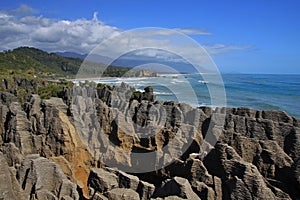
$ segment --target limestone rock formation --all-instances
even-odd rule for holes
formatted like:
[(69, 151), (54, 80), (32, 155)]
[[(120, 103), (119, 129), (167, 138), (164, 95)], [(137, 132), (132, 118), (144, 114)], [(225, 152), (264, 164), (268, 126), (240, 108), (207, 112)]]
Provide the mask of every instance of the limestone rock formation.
[(106, 171), (100, 168), (94, 168), (96, 169), (92, 169), (89, 176), (89, 186), (93, 188), (94, 188), (94, 190), (102, 193), (106, 192), (114, 188), (117, 188), (119, 184), (118, 183), (118, 177), (114, 174)]
[(93, 164), (93, 160), (90, 154), (83, 145), (70, 119), (67, 114), (67, 105), (59, 98), (54, 98), (42, 101), (38, 95), (33, 95), (23, 107), (17, 102), (12, 102), (6, 106), (6, 102), (1, 103), (2, 119), (3, 124), (1, 134), (3, 142), (1, 149), (9, 165), (18, 168), (27, 155), (36, 154), (51, 159), (61, 165), (64, 173), (67, 174), (69, 179), (70, 179), (87, 193), (87, 180), (89, 173), (89, 167)]
[(196, 199), (194, 200), (200, 199), (193, 191), (191, 186), (188, 180), (180, 177), (174, 177), (173, 179), (169, 180), (167, 180), (160, 188), (159, 187), (154, 195), (154, 196), (158, 197), (177, 196), (186, 199)]
[[(90, 174), (88, 183), (90, 190), (90, 197), (95, 198), (101, 195), (104, 198), (112, 199), (117, 198), (131, 198), (136, 199), (137, 196), (139, 200), (140, 199), (150, 199), (155, 191), (155, 185), (139, 180), (138, 176), (131, 175), (120, 170), (106, 167), (105, 169), (97, 168), (92, 169)], [(123, 189), (121, 190), (114, 190), (116, 189)]]
[(21, 199), (19, 200), (25, 199), (24, 197), (24, 193), (21, 188), (21, 186), (17, 180), (15, 174), (15, 169), (9, 167), (2, 153), (0, 151), (0, 199), (10, 199), (14, 200)]
[(57, 198), (60, 199), (79, 199), (79, 195), (76, 188), (77, 186), (68, 179), (59, 166), (52, 161), (48, 159), (41, 157), (37, 154), (27, 155), (22, 163), (18, 171), (19, 181), (22, 187), (24, 196), (27, 197), (24, 199), (34, 199), (32, 198), (41, 199)]
[[(300, 195), (300, 120), (292, 117), (281, 111), (262, 111), (245, 108), (218, 108), (214, 109), (207, 107), (193, 108), (186, 104), (175, 102), (156, 102), (152, 87), (145, 88), (145, 92), (140, 94), (133, 88), (125, 84), (113, 87), (102, 85), (95, 86), (83, 85), (72, 88), (64, 88), (59, 92), (59, 98), (41, 99), (40, 95), (32, 95), (20, 101), (20, 94), (14, 91), (17, 87), (25, 89), (34, 93), (38, 83), (24, 79), (16, 79), (14, 85), (6, 81), (0, 82), (0, 86), (6, 90), (0, 94), (0, 199), (152, 199), (297, 199)], [(219, 120), (224, 116), (225, 121)]]

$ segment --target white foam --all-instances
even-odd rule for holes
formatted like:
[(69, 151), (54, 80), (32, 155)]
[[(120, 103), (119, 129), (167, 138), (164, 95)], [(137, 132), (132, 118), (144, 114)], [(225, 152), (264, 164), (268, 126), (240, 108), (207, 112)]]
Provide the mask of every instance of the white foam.
[(175, 95), (173, 93), (163, 92), (155, 92), (154, 90), (154, 94), (159, 95), (167, 95), (165, 96), (170, 95)]

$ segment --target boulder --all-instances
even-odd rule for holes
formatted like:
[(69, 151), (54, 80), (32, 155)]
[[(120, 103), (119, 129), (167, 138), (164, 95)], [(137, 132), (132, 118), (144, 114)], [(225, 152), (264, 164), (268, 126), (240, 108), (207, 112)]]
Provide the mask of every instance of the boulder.
[(138, 189), (139, 182), (139, 178), (135, 176), (131, 175), (121, 171), (118, 171), (117, 173), (119, 181), (119, 187), (122, 188), (127, 188), (131, 189), (135, 191)]
[(166, 181), (161, 187), (156, 190), (153, 196), (156, 197), (161, 197), (176, 196), (187, 199), (191, 199), (195, 200), (200, 199), (194, 192), (188, 180), (180, 177), (173, 177), (175, 178)]
[(91, 187), (97, 191), (98, 191), (101, 193), (107, 192), (107, 191), (117, 187), (119, 186), (118, 182), (118, 178), (116, 175), (105, 170), (100, 168), (94, 168), (92, 169), (91, 169), (88, 181), (89, 187)]
[(145, 100), (150, 102), (154, 102), (156, 99), (156, 97), (153, 92), (153, 88), (151, 86), (147, 86), (149, 87), (144, 88), (144, 91), (141, 95), (141, 100)]

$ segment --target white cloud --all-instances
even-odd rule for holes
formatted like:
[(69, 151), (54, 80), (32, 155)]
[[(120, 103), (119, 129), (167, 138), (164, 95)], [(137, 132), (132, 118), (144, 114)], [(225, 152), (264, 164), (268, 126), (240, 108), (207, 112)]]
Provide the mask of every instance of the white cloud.
[(143, 36), (166, 36), (178, 34), (195, 35), (211, 35), (211, 33), (207, 32), (203, 29), (192, 29), (184, 28), (166, 29), (162, 29), (164, 28), (158, 29), (155, 28), (145, 33), (143, 33)]
[(206, 31), (203, 29), (191, 29), (183, 28), (185, 29), (181, 28), (177, 28), (179, 29), (174, 29), (184, 34), (191, 35), (211, 35), (211, 33)]
[(203, 46), (207, 51), (209, 54), (214, 55), (220, 54), (227, 53), (231, 51), (242, 50), (244, 50), (252, 48), (252, 47), (248, 45), (246, 46), (230, 45), (219, 44), (215, 44), (213, 45), (207, 45)]
[(120, 32), (120, 30), (115, 27), (106, 25), (97, 19), (97, 14), (95, 13), (92, 20), (84, 19), (79, 19), (74, 21), (49, 19), (41, 16), (25, 16), (20, 18), (15, 15), (8, 14), (9, 12), (0, 12), (0, 35), (1, 39), (0, 44), (0, 49), (11, 49), (25, 45), (32, 46), (49, 51), (74, 51), (80, 53), (87, 53), (103, 40), (111, 36)]
[[(36, 11), (26, 5), (21, 5), (18, 9), (9, 11), (0, 11), (0, 50), (11, 49), (21, 46), (33, 46), (48, 51), (70, 51), (80, 53), (88, 53), (94, 48), (108, 38), (119, 35), (124, 32), (119, 28), (107, 25), (98, 19), (97, 12), (93, 14), (92, 19), (62, 20), (53, 19), (32, 15)], [(203, 29), (188, 29), (184, 28), (170, 29), (163, 29), (153, 28), (151, 29), (138, 29), (129, 33), (125, 37), (121, 37), (110, 44), (102, 44), (103, 51), (108, 55), (115, 55), (114, 52), (120, 53), (126, 51), (129, 45), (131, 49), (143, 47), (159, 47), (167, 49), (171, 52), (179, 52), (189, 58), (196, 57), (201, 59), (201, 55), (196, 50), (198, 46), (190, 42), (186, 42), (187, 35), (211, 35)], [(203, 48), (213, 55), (235, 50), (242, 50), (250, 47), (242, 46), (215, 44), (217, 45), (205, 46)], [(136, 54), (167, 60), (165, 61), (181, 62), (176, 56), (170, 56), (170, 53), (164, 53), (161, 51), (149, 50), (147, 51), (140, 51)]]

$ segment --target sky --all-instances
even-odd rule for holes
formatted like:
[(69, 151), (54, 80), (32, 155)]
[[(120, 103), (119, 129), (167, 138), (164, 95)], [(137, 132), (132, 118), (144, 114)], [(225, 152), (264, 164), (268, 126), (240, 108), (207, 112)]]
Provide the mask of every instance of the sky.
[[(249, 1), (229, 0), (225, 1), (207, 0), (187, 0), (183, 1), (169, 0), (128, 0), (124, 1), (116, 0), (53, 0), (49, 1), (33, 0), (1, 0), (0, 5), (0, 50), (12, 49), (21, 46), (33, 46), (50, 52), (61, 51), (68, 51), (86, 54), (106, 39), (132, 29), (147, 27), (160, 27), (165, 29), (162, 33), (171, 37), (172, 33), (165, 31), (169, 29), (175, 30), (185, 34), (201, 45), (210, 55), (220, 71), (230, 73), (239, 73), (300, 74), (300, 1), (294, 0), (267, 0), (261, 1), (257, 0)], [(145, 38), (140, 35), (135, 35), (136, 40), (130, 45), (145, 45), (149, 43), (157, 44), (153, 39)], [(194, 50), (185, 46), (181, 49), (188, 55), (193, 55)], [(166, 41), (165, 45), (175, 45)], [(156, 53), (150, 56), (158, 56)], [(158, 35), (155, 33), (150, 36)]]

